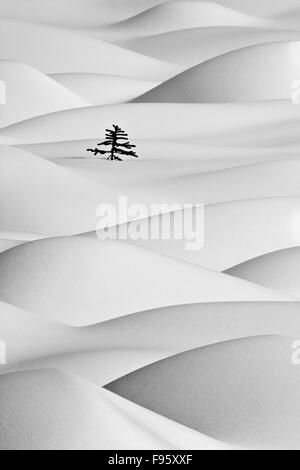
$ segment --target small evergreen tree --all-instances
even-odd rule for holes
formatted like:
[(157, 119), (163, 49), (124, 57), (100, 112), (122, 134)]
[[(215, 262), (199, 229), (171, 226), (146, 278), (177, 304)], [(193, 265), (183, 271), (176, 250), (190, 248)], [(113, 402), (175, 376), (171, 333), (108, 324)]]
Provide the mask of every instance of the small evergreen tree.
[(128, 138), (128, 134), (121, 129), (118, 125), (113, 125), (113, 130), (106, 129), (106, 140), (96, 145), (103, 146), (110, 147), (110, 150), (104, 150), (96, 148), (94, 149), (87, 149), (88, 152), (92, 152), (95, 156), (99, 154), (102, 155), (108, 155), (107, 160), (112, 160), (123, 161), (118, 155), (131, 156), (137, 158), (139, 157), (132, 149), (137, 146), (130, 144)]

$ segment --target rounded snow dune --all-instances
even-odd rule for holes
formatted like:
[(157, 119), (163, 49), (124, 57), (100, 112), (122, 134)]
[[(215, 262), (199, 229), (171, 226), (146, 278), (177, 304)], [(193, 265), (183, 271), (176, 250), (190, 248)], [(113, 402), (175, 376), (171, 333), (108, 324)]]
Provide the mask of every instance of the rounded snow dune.
[[(291, 198), (299, 196), (299, 182), (300, 162), (296, 160), (263, 163), (204, 173), (194, 173), (181, 176), (175, 175), (161, 179), (143, 180), (132, 189), (132, 180), (124, 178), (114, 181), (112, 174), (97, 175), (93, 180), (84, 173), (58, 165), (13, 147), (0, 146), (0, 175), (1, 189), (6, 196), (0, 199), (0, 231), (32, 234), (32, 239), (47, 236), (68, 236), (95, 231), (101, 220), (97, 213), (100, 204), (111, 204), (118, 209), (120, 201), (120, 194), (128, 198), (128, 208), (137, 201), (150, 211), (153, 203), (174, 205), (174, 203), (182, 205), (216, 204), (241, 200), (253, 200), (267, 198)], [(291, 210), (286, 214), (287, 243), (298, 243), (298, 232), (293, 227), (292, 217), (297, 218), (297, 201), (291, 203)], [(128, 222), (127, 212), (117, 221), (124, 224)], [(234, 222), (234, 208), (227, 214)], [(255, 206), (255, 202), (249, 204)], [(264, 184), (268, 180), (268, 185)]]
[(11, 239), (0, 238), (0, 254), (10, 249), (23, 243), (22, 241), (10, 240)]
[(195, 350), (154, 364), (109, 384), (107, 389), (146, 408), (212, 437), (232, 444), (255, 449), (277, 449), (298, 450), (300, 434), (300, 405), (298, 400), (300, 389), (300, 377), (298, 367), (292, 363), (293, 339), (281, 337), (261, 337), (233, 341)]
[[(147, 249), (218, 271), (223, 271), (268, 253), (300, 245), (300, 198), (268, 198), (230, 202), (212, 205), (205, 207), (204, 231), (204, 247), (198, 251), (186, 251), (185, 240), (138, 240), (129, 242)], [(244, 279), (278, 290), (279, 286), (261, 282), (261, 278), (248, 278)], [(283, 270), (276, 270), (276, 275), (281, 276)], [(249, 261), (250, 265), (256, 266), (255, 262)], [(235, 269), (228, 273), (235, 275)], [(284, 270), (285, 274), (291, 270)]]
[[(179, 211), (178, 204), (191, 204), (195, 207), (206, 203), (206, 210), (211, 211), (207, 205), (230, 202), (236, 202), (225, 213), (233, 224), (235, 208), (241, 215), (242, 211), (242, 202), (239, 206), (239, 201), (244, 201), (245, 210), (250, 210), (249, 216), (255, 217), (255, 210), (251, 211), (251, 206), (255, 207), (261, 204), (270, 210), (270, 221), (273, 214), (272, 205), (277, 206), (283, 217), (283, 211), (277, 200), (269, 202), (262, 200), (268, 198), (287, 198), (282, 203), (287, 209), (287, 218), (282, 220), (287, 223), (288, 237), (292, 242), (298, 243), (299, 237), (297, 231), (293, 230), (288, 215), (297, 217), (297, 199), (299, 192), (297, 181), (299, 177), (300, 163), (297, 158), (289, 160), (283, 158), (278, 160), (260, 163), (231, 165), (215, 169), (204, 171), (201, 167), (201, 160), (189, 162), (182, 159), (177, 167), (177, 162), (172, 162), (172, 167), (168, 161), (160, 165), (141, 161), (136, 165), (134, 160), (117, 167), (100, 160), (71, 159), (58, 161), (63, 166), (75, 169), (82, 175), (101, 185), (107, 184), (117, 194), (127, 194), (129, 203), (144, 203), (149, 209), (148, 214), (142, 214), (142, 220), (157, 215), (157, 211), (152, 212), (149, 206), (153, 203), (168, 204), (171, 212)], [(124, 224), (129, 221), (128, 217), (116, 221)], [(258, 220), (262, 220), (261, 211), (257, 210)], [(269, 185), (265, 186), (263, 178), (269, 179)], [(191, 212), (192, 207), (184, 208), (186, 213)], [(215, 213), (222, 217), (221, 208)], [(218, 188), (214, 188), (214, 182), (218, 183)], [(293, 209), (289, 212), (289, 203)], [(296, 201), (288, 201), (294, 197)]]
[(216, 27), (196, 28), (149, 36), (145, 36), (121, 41), (118, 44), (136, 52), (162, 60), (180, 64), (189, 67), (195, 66), (224, 54), (247, 47), (261, 44), (272, 43), (287, 41), (300, 41), (300, 31), (282, 31), (271, 29), (240, 27), (235, 27)]
[(77, 237), (71, 238), (59, 238), (43, 240), (20, 246), (0, 255), (0, 300), (37, 314), (41, 314), (64, 324), (83, 325), (106, 321), (117, 317), (151, 309), (173, 305), (207, 302), (254, 301), (290, 301), (291, 298), (252, 284), (225, 275), (154, 253), (120, 242)]
[(5, 112), (1, 113), (0, 120), (0, 127), (4, 127), (37, 116), (74, 108), (85, 107), (89, 106), (90, 102), (57, 82), (38, 71), (24, 64), (0, 60), (0, 75), (6, 86), (6, 97)]
[[(296, 298), (300, 298), (300, 289), (299, 285), (300, 277), (300, 248), (298, 247), (291, 248), (267, 254), (234, 267), (227, 271), (228, 274), (246, 280), (283, 292)], [(298, 217), (295, 221), (295, 228), (300, 235), (300, 217), (298, 214)]]
[[(147, 165), (150, 178), (157, 171), (168, 176), (178, 173), (187, 174), (191, 169), (194, 173), (196, 166), (199, 172), (205, 172), (270, 161), (292, 159), (298, 159), (300, 150), (300, 142), (289, 142), (287, 135), (286, 143), (279, 146), (273, 146), (270, 141), (268, 145), (255, 147), (235, 146), (220, 147), (217, 141), (206, 144), (194, 142), (189, 143), (184, 140), (165, 141), (161, 140), (141, 140), (135, 141), (139, 153), (142, 157), (139, 161), (139, 165), (131, 165), (131, 172), (126, 165), (128, 177), (133, 174), (132, 180), (138, 171), (141, 179), (143, 175), (143, 168)], [(95, 144), (95, 139), (83, 139), (72, 141), (18, 145), (19, 148), (49, 160), (53, 160), (62, 165), (82, 170), (94, 178), (98, 176), (100, 165), (102, 172), (111, 167), (108, 161), (107, 167), (103, 159), (83, 159), (82, 148), (92, 148)], [(148, 174), (143, 177), (148, 179)], [(94, 166), (95, 171), (91, 172)]]
[[(118, 208), (120, 194), (128, 197), (128, 207), (138, 201), (150, 210), (153, 203), (158, 204), (213, 204), (241, 200), (271, 198), (291, 198), (300, 196), (299, 183), (300, 162), (296, 160), (264, 163), (205, 173), (194, 173), (181, 176), (175, 175), (162, 179), (143, 180), (133, 188), (131, 179), (113, 181), (112, 175), (108, 179), (107, 172), (93, 180), (84, 173), (60, 166), (16, 148), (3, 146), (0, 149), (0, 175), (1, 189), (6, 196), (0, 199), (0, 231), (32, 234), (33, 238), (73, 235), (95, 231), (101, 219), (97, 215), (97, 210), (100, 204), (111, 204)], [(293, 202), (286, 216), (287, 242), (298, 244), (298, 231), (292, 227), (292, 217), (297, 218), (297, 202)], [(119, 220), (120, 224), (128, 222), (128, 214), (124, 214), (124, 218)], [(234, 222), (234, 212), (229, 211), (228, 215)], [(268, 186), (264, 183), (268, 179)], [(225, 264), (226, 268), (231, 267)]]
[[(230, 148), (240, 148), (244, 146), (250, 149), (261, 147), (276, 147), (291, 144), (299, 143), (300, 107), (294, 105), (289, 101), (269, 101), (265, 102), (206, 104), (143, 103), (108, 106), (97, 106), (65, 111), (31, 119), (0, 130), (0, 142), (9, 145), (14, 145), (85, 140), (96, 140), (103, 136), (106, 128), (117, 120), (119, 125), (128, 132), (132, 140), (154, 140), (187, 143), (195, 142), (209, 147)], [(183, 160), (189, 156), (182, 154)]]
[(95, 105), (105, 105), (122, 103), (128, 102), (155, 87), (159, 84), (158, 83), (144, 80), (138, 80), (125, 77), (121, 77), (108, 75), (92, 74), (81, 74), (55, 74), (51, 76), (51, 78), (87, 101)]
[(5, 342), (6, 348), (6, 365), (1, 365), (0, 374), (22, 370), (46, 368), (56, 368), (78, 375), (102, 386), (115, 379), (170, 355), (163, 347), (159, 350), (136, 349), (128, 347), (122, 349), (118, 348), (117, 341), (114, 341), (114, 327), (111, 328), (111, 335), (107, 335), (108, 341), (102, 342), (105, 334), (104, 327), (103, 332), (100, 325), (94, 328), (73, 328), (50, 321), (38, 315), (27, 312), (0, 301), (0, 313), (1, 340)]
[[(66, 326), (47, 319), (38, 314), (34, 314), (0, 301), (0, 315), (1, 337), (7, 347), (7, 365), (2, 367), (0, 372), (5, 373), (17, 370), (36, 368), (59, 368), (82, 376), (102, 386), (107, 383), (148, 364), (168, 356), (204, 346), (245, 337), (267, 335), (300, 336), (299, 302), (275, 302), (223, 302), (180, 305), (145, 311), (123, 317), (119, 317), (107, 322), (79, 327)], [(105, 369), (96, 371), (94, 367), (96, 357), (101, 360)], [(123, 361), (117, 361), (118, 351), (124, 353)], [(106, 363), (111, 363), (110, 378), (108, 378)], [(92, 363), (88, 366), (85, 358), (90, 356)], [(98, 322), (101, 322), (102, 313), (98, 310)], [(134, 358), (134, 351), (139, 351), (139, 357)], [(88, 320), (84, 318), (81, 324)]]
[(10, 232), (0, 231), (0, 253), (4, 252), (16, 246), (18, 246), (31, 241), (38, 240), (43, 238), (43, 236), (39, 235), (25, 233), (17, 232)]
[(276, 15), (276, 21), (286, 25), (291, 29), (299, 29), (300, 9), (298, 4), (297, 7), (294, 8), (283, 12)]
[(43, 0), (42, 4), (39, 0), (26, 0), (26, 7), (25, 9), (22, 0), (1, 0), (0, 9), (0, 16), (7, 18), (46, 24), (62, 27), (76, 28), (93, 28), (109, 22), (120, 21), (143, 11), (158, 4), (174, 0), (112, 0), (73, 0)]
[[(17, 62), (25, 63), (47, 74), (66, 73), (90, 73), (116, 75), (152, 81), (162, 81), (181, 72), (181, 68), (177, 65), (165, 63), (161, 61), (144, 56), (114, 45), (69, 31), (52, 27), (36, 24), (4, 19), (0, 19), (0, 57), (8, 58)], [(22, 40), (22, 47), (20, 47), (20, 36)]]
[[(300, 196), (299, 181), (300, 161), (294, 160), (288, 161), (279, 161), (256, 164), (216, 171), (189, 175), (175, 178), (165, 179), (163, 188), (164, 190), (165, 203), (179, 202), (189, 204), (212, 204), (242, 200), (284, 197), (296, 197)], [(159, 196), (159, 188), (161, 188), (161, 182), (155, 181), (149, 185), (149, 195), (151, 190), (152, 195), (157, 195), (155, 199), (158, 200)]]
[(261, 45), (246, 48), (226, 54), (199, 65), (164, 83), (160, 86), (135, 100), (137, 102), (209, 103), (228, 102), (244, 102), (292, 99), (293, 95), (292, 85), (300, 74), (299, 56), (300, 52), (300, 42), (287, 42)]
[(226, 6), (230, 8), (237, 9), (244, 12), (248, 14), (259, 15), (266, 17), (272, 17), (289, 11), (294, 9), (298, 7), (299, 9), (299, 4), (298, 0), (264, 0), (263, 2), (260, 0), (213, 0), (217, 3)]
[(117, 40), (143, 35), (152, 35), (191, 28), (216, 26), (263, 27), (274, 25), (272, 22), (266, 19), (252, 17), (218, 4), (204, 1), (199, 2), (187, 1), (175, 1), (162, 4), (154, 7), (120, 23), (109, 27), (100, 34), (106, 39), (113, 40)]
[(113, 395), (113, 394), (75, 376), (55, 370), (38, 370), (0, 376), (0, 413), (2, 429), (6, 431), (0, 434), (0, 450), (109, 450), (113, 449), (124, 450), (132, 448), (132, 442), (139, 449), (165, 449), (184, 448), (188, 449), (190, 444), (197, 449), (225, 449), (227, 446), (154, 414)]
[(48, 357), (43, 357), (32, 361), (19, 363), (15, 366), (7, 368), (1, 367), (3, 373), (8, 373), (32, 370), (49, 369), (58, 369), (82, 378), (100, 387), (104, 387), (108, 383), (134, 371), (168, 357), (172, 356), (174, 352), (150, 350), (119, 349), (109, 350), (98, 349), (94, 350), (77, 352), (72, 351), (70, 354), (57, 355)]
[[(300, 0), (39, 0), (0, 0), (0, 93), (5, 85), (6, 105), (0, 107), (0, 450), (111, 450), (153, 449), (158, 450), (300, 449), (300, 313), (300, 105)], [(124, 158), (123, 162), (109, 161), (86, 150), (98, 146), (113, 125), (121, 126), (140, 158)], [(150, 234), (160, 221), (159, 235)], [(133, 221), (135, 208), (141, 218)]]
[(110, 196), (109, 188), (102, 188), (91, 181), (87, 180), (71, 170), (63, 168), (53, 163), (12, 147), (0, 146), (0, 179), (1, 193), (4, 197), (0, 198), (0, 231), (28, 233), (36, 236), (47, 235), (47, 236), (68, 235), (94, 230), (97, 222), (96, 213), (97, 208), (102, 201), (113, 200)]

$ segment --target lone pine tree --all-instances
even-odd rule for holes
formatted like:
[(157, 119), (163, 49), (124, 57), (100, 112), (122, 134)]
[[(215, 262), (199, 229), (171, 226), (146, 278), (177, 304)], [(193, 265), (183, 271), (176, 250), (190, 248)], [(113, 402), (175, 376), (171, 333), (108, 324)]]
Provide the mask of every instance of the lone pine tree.
[(110, 150), (103, 150), (98, 148), (92, 149), (87, 149), (88, 152), (92, 152), (95, 156), (99, 154), (102, 155), (108, 155), (107, 160), (113, 160), (122, 161), (119, 155), (127, 156), (131, 156), (137, 158), (139, 157), (132, 149), (137, 146), (130, 144), (128, 138), (128, 134), (121, 129), (118, 125), (113, 125), (113, 129), (106, 129), (106, 140), (96, 145), (103, 146), (110, 147)]

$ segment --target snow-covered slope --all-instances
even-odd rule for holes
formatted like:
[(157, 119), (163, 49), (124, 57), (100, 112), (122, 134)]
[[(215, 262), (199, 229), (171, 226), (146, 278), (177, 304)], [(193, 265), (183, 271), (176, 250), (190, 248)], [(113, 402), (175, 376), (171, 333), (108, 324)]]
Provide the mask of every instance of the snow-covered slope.
[(123, 450), (130, 449), (133, 441), (138, 449), (171, 449), (184, 447), (188, 449), (191, 444), (197, 448), (225, 449), (230, 447), (189, 430), (183, 426), (175, 425), (168, 420), (133, 405), (90, 383), (71, 375), (56, 370), (46, 371), (41, 370), (24, 373), (10, 374), (0, 377), (0, 409), (1, 423), (5, 432), (0, 435), (0, 450), (109, 450), (114, 449)]
[[(299, 287), (300, 271), (299, 264), (300, 250), (299, 246), (291, 248), (272, 252), (234, 267), (228, 271), (229, 274), (236, 277), (263, 285), (291, 295), (296, 298), (300, 299), (300, 291)], [(294, 219), (294, 229), (299, 235), (300, 229), (300, 221), (299, 217)]]
[(158, 102), (195, 103), (245, 102), (254, 101), (291, 99), (293, 91), (292, 85), (300, 74), (299, 58), (300, 42), (286, 42), (284, 43), (276, 43), (254, 46), (238, 50), (221, 56), (199, 65), (164, 83), (135, 101), (140, 102)]
[(188, 352), (165, 360), (142, 369), (109, 385), (109, 390), (144, 407), (201, 432), (232, 444), (261, 449), (297, 449), (299, 445), (300, 424), (299, 417), (300, 407), (297, 400), (300, 378), (297, 368), (291, 361), (292, 351), (292, 339), (281, 337), (263, 337), (238, 340)]
[(100, 31), (100, 35), (106, 38), (114, 41), (130, 37), (138, 37), (142, 35), (151, 35), (191, 28), (215, 26), (264, 27), (271, 26), (277, 23), (265, 19), (253, 17), (212, 2), (202, 1), (196, 1), (181, 0), (164, 3), (151, 8), (118, 24), (109, 26)]
[[(0, 255), (0, 300), (63, 323), (82, 325), (99, 322), (153, 308), (202, 302), (243, 301), (276, 301), (292, 300), (289, 297), (226, 275), (195, 266), (119, 242), (74, 237), (61, 239), (44, 240), (17, 247)], [(117, 295), (113, 296), (108, 295), (110, 285)], [(50, 284), (52, 295), (48, 296)]]
[(139, 80), (123, 77), (107, 75), (93, 74), (53, 74), (51, 78), (76, 94), (95, 105), (102, 105), (117, 104), (130, 101), (157, 86), (157, 82), (152, 82), (144, 80)]
[(4, 127), (19, 122), (41, 115), (57, 112), (62, 110), (89, 106), (90, 102), (77, 94), (38, 71), (24, 64), (2, 60), (0, 63), (0, 73), (1, 79), (6, 83), (6, 102), (4, 111), (0, 115), (0, 127)]
[[(0, 0), (0, 450), (27, 450), (182, 449), (300, 449), (299, 393), (300, 325), (299, 307), (300, 193), (300, 71), (300, 9), (298, 0)], [(122, 127), (140, 158), (110, 161), (86, 151), (105, 139), (105, 130), (117, 124)], [(184, 220), (173, 217), (169, 227), (184, 235), (177, 241), (174, 230), (156, 240), (151, 238), (149, 223), (159, 220), (151, 204), (181, 205)], [(129, 210), (119, 210), (116, 220), (101, 221), (98, 209), (120, 208), (120, 196), (143, 209), (140, 221), (132, 222)], [(114, 232), (115, 223), (129, 229), (129, 240), (111, 240), (107, 235)], [(147, 228), (147, 236), (137, 240), (131, 229)], [(194, 252), (186, 244), (197, 237), (198, 245)], [(205, 205), (195, 227), (197, 209)]]
[[(179, 67), (132, 52), (120, 47), (73, 32), (63, 29), (25, 22), (0, 18), (0, 57), (27, 64), (47, 74), (52, 73), (85, 73), (108, 74), (148, 80), (163, 80), (180, 72)], [(20, 36), (22, 40), (22, 47), (20, 47)]]

